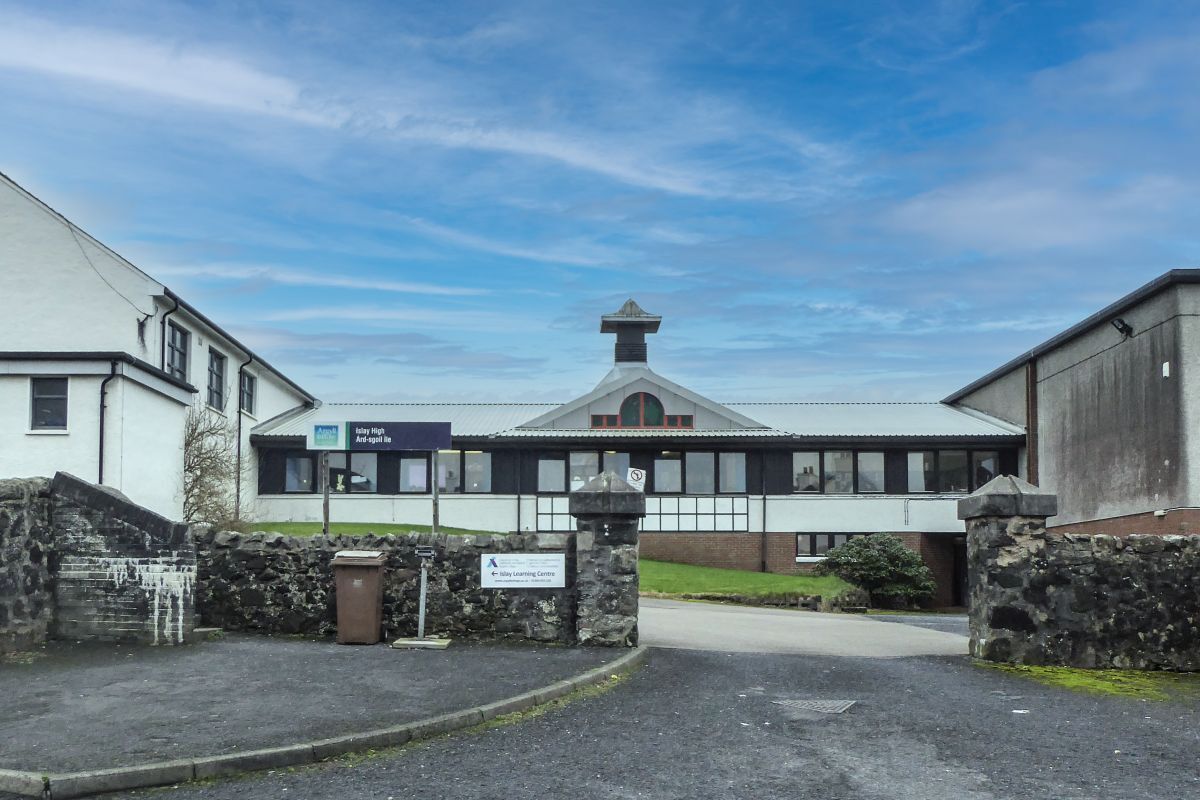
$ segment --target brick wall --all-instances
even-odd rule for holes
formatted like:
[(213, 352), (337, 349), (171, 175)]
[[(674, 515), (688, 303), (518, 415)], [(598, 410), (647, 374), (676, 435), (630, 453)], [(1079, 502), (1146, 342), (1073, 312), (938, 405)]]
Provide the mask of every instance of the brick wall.
[(1152, 512), (1060, 525), (1050, 525), (1048, 529), (1058, 533), (1075, 533), (1089, 535), (1106, 535), (1122, 537), (1134, 534), (1161, 535), (1179, 535), (1200, 534), (1200, 509), (1183, 509), (1175, 511), (1170, 511), (1162, 517), (1155, 516)]

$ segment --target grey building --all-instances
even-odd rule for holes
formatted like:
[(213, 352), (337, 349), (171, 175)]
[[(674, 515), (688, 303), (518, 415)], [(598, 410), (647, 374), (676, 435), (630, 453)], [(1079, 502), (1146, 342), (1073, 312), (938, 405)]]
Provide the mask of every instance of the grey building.
[(1175, 533), (1200, 531), (1200, 370), (1196, 370), (1200, 333), (1200, 269), (1171, 271), (944, 399), (947, 404), (997, 417), (1027, 430), (1027, 442), (1020, 455), (1022, 476), (1059, 496), (1059, 513), (1049, 524), (1092, 533)]

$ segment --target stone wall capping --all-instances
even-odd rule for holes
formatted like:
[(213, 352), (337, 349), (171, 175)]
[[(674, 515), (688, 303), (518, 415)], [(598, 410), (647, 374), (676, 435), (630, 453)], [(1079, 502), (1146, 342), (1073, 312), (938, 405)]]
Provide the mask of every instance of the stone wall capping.
[(1049, 517), (1057, 514), (1057, 495), (1046, 492), (1016, 476), (1000, 475), (971, 494), (958, 501), (958, 518), (964, 520), (982, 517)]
[(645, 494), (631, 486), (614, 472), (606, 471), (590, 479), (580, 488), (569, 494), (569, 512), (577, 518), (601, 516), (629, 516), (639, 518), (645, 515)]

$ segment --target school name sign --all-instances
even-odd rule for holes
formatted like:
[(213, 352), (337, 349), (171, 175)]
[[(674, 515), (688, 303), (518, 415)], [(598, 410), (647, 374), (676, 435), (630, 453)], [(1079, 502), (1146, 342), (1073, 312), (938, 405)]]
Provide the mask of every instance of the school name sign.
[(451, 449), (451, 424), (447, 422), (338, 422), (314, 423), (306, 437), (307, 448), (311, 450), (385, 451), (433, 451)]

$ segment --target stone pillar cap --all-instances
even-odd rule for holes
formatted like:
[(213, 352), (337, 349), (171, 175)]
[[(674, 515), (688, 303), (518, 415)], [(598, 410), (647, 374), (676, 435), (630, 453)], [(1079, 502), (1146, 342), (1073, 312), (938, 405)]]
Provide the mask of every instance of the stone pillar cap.
[(645, 515), (645, 494), (634, 488), (612, 471), (606, 471), (590, 479), (580, 488), (569, 494), (569, 512), (575, 516), (605, 516), (612, 515), (641, 517)]
[(1053, 493), (1042, 491), (1037, 487), (1015, 476), (1002, 475), (993, 479), (970, 495), (959, 500), (957, 508), (959, 520), (981, 517), (999, 517), (1014, 516), (1047, 517), (1057, 515), (1057, 496)]

